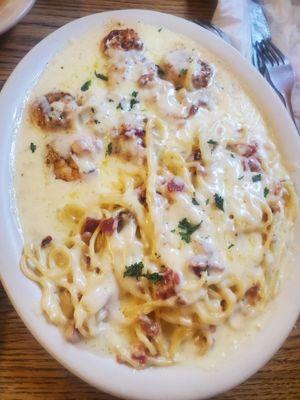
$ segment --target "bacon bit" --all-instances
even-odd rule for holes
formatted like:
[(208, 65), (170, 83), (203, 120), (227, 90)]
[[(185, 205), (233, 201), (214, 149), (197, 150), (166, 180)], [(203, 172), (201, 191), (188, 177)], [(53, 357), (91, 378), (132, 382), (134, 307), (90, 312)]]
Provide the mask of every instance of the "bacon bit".
[(87, 255), (85, 257), (86, 264), (88, 268), (90, 267), (91, 263), (91, 257)]
[(132, 29), (122, 29), (120, 30), (112, 30), (102, 41), (102, 45), (105, 53), (109, 48), (127, 51), (132, 50), (143, 50), (143, 44), (137, 33)]
[(155, 77), (155, 72), (156, 71), (152, 70), (151, 71), (147, 73), (140, 76), (138, 80), (138, 85), (141, 87), (150, 86), (149, 83), (152, 83), (154, 81)]
[(100, 222), (100, 220), (98, 219), (87, 217), (84, 224), (82, 229), (82, 233), (87, 232), (91, 233), (92, 235), (97, 228)]
[(221, 266), (215, 264), (213, 265), (209, 265), (208, 267), (208, 271), (209, 275), (211, 273), (221, 273), (223, 272), (225, 268)]
[(190, 108), (188, 112), (188, 117), (190, 117), (196, 114), (199, 108), (200, 107), (194, 104), (190, 107)]
[(131, 138), (135, 136), (141, 138), (145, 135), (145, 131), (144, 130), (140, 128), (136, 128), (129, 125), (123, 124), (121, 124), (120, 129), (120, 135), (122, 135), (128, 138)]
[(43, 248), (50, 244), (50, 242), (54, 239), (49, 235), (45, 237), (41, 242), (41, 248)]
[(257, 152), (258, 146), (256, 143), (252, 144), (242, 143), (229, 143), (226, 148), (240, 156), (248, 158), (255, 154)]
[(203, 263), (198, 265), (193, 266), (189, 266), (191, 267), (193, 271), (196, 276), (201, 277), (203, 271), (204, 272), (208, 269), (208, 265), (207, 263)]
[(159, 299), (168, 299), (168, 298), (176, 295), (176, 288), (179, 284), (180, 282), (180, 278), (178, 274), (171, 269), (166, 267), (163, 273), (161, 273), (163, 280), (160, 282), (158, 282), (155, 288), (154, 294), (154, 298)]
[(90, 241), (90, 239), (92, 235), (99, 225), (100, 221), (99, 219), (98, 219), (87, 217), (82, 227), (81, 234), (81, 239), (88, 245)]
[(198, 63), (199, 64), (201, 68), (199, 72), (193, 74), (192, 79), (192, 83), (194, 88), (197, 89), (204, 88), (208, 86), (210, 82), (213, 72), (211, 66), (207, 63), (203, 61), (199, 60)]
[(125, 364), (126, 362), (118, 353), (116, 356), (116, 361), (120, 364)]
[(146, 205), (146, 190), (145, 188), (143, 189), (139, 189), (138, 194), (138, 198), (140, 202), (142, 205)]
[(143, 344), (138, 344), (140, 345), (135, 346), (135, 348), (131, 355), (131, 358), (139, 363), (139, 364), (144, 365), (147, 363), (148, 357), (146, 353), (146, 350)]
[(193, 157), (195, 161), (200, 161), (202, 160), (202, 156), (200, 148), (196, 148), (198, 149), (195, 149), (193, 153)]
[(100, 225), (100, 229), (103, 234), (112, 235), (115, 230), (117, 229), (118, 225), (118, 219), (116, 218), (110, 217), (112, 218), (104, 219), (100, 220), (99, 227)]
[(65, 331), (65, 337), (67, 341), (73, 344), (79, 343), (81, 340), (81, 336), (79, 331), (73, 326), (75, 325), (71, 325), (67, 327)]
[(186, 299), (185, 301), (181, 296), (178, 296), (176, 300), (176, 304), (180, 306), (184, 306), (187, 305)]
[(133, 138), (136, 137), (139, 139), (137, 143), (144, 147), (145, 147), (144, 137), (145, 135), (145, 130), (140, 128), (136, 128), (129, 125), (123, 124), (122, 124), (119, 131), (121, 137), (128, 140)]
[(168, 191), (172, 193), (173, 192), (180, 192), (184, 191), (185, 186), (183, 182), (179, 179), (177, 178), (173, 178), (175, 179), (171, 179), (167, 184), (167, 187)]
[(250, 157), (252, 158), (244, 159), (242, 162), (244, 172), (245, 171), (249, 170), (252, 172), (258, 172), (262, 171), (262, 169), (261, 160), (257, 157)]
[(119, 233), (124, 228), (125, 224), (129, 222), (130, 218), (134, 217), (133, 216), (133, 214), (128, 211), (121, 211), (118, 215), (117, 219), (118, 223), (117, 230)]
[(141, 327), (146, 334), (148, 338), (153, 338), (159, 334), (160, 329), (159, 324), (155, 321), (154, 321), (146, 315), (143, 314), (139, 316), (139, 319)]
[(259, 293), (260, 287), (258, 283), (247, 290), (245, 294), (245, 297), (248, 303), (253, 306), (261, 299), (261, 297)]
[(275, 184), (274, 190), (273, 192), (275, 196), (277, 196), (281, 194), (282, 186), (283, 188), (282, 182), (279, 182)]

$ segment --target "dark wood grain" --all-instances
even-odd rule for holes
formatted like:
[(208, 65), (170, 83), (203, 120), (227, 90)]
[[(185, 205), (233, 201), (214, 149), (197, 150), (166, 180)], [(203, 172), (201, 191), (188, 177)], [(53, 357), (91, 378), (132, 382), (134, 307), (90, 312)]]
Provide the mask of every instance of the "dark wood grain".
[[(100, 392), (86, 384), (59, 365), (36, 341), (27, 330), (11, 305), (1, 285), (0, 286), (0, 400), (114, 400), (111, 396)], [(210, 20), (217, 1), (207, 0), (193, 0), (189, 1), (173, 0), (120, 1), (110, 0), (39, 0), (31, 11), (15, 28), (0, 37), (0, 88), (23, 56), (36, 44), (55, 29), (77, 18), (96, 12), (115, 9), (134, 8), (153, 9), (189, 18), (200, 18)], [(300, 324), (299, 322), (283, 346), (267, 365), (246, 382), (223, 395), (216, 397), (215, 400), (282, 400), (300, 400)]]

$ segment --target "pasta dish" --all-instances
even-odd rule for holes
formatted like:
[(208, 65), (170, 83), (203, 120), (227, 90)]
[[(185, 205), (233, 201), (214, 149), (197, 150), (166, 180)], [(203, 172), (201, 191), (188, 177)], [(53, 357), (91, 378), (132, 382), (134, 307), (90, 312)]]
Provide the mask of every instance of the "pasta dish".
[(68, 341), (75, 343), (93, 338), (103, 339), (118, 361), (136, 368), (167, 365), (180, 361), (183, 353), (197, 359), (214, 346), (216, 333), (221, 326), (229, 326), (233, 331), (260, 313), (277, 293), (284, 255), (297, 211), (297, 200), (294, 188), (272, 138), (272, 133), (244, 88), (222, 62), (192, 40), (159, 27), (136, 23), (129, 27), (113, 21), (111, 25), (75, 40), (49, 63), (31, 95), (24, 113), (16, 164), (16, 187), (25, 242), (21, 263), (22, 272), (42, 289), (41, 307), (48, 320), (60, 328)]

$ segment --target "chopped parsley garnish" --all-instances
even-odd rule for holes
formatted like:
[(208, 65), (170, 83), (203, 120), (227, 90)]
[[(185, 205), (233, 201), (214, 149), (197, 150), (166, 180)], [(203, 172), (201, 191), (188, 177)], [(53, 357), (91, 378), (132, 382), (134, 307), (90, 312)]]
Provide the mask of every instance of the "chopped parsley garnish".
[(238, 180), (242, 180), (244, 177), (244, 175), (243, 175), (239, 177)]
[(261, 174), (257, 174), (259, 175), (255, 175), (252, 177), (252, 181), (255, 182), (261, 181)]
[(133, 91), (131, 95), (132, 97), (136, 98), (138, 94), (138, 92), (137, 91)]
[(100, 124), (100, 121), (96, 119), (94, 119), (94, 123), (96, 124)]
[(154, 283), (154, 284), (159, 282), (163, 280), (163, 276), (161, 274), (154, 272), (156, 273), (150, 273), (148, 272), (144, 275), (150, 282)]
[(116, 108), (116, 109), (120, 109), (123, 110), (123, 108), (121, 102), (119, 102)]
[(130, 101), (130, 110), (133, 110), (131, 109), (135, 106), (134, 105), (139, 103), (139, 101), (134, 98), (133, 97)]
[(106, 153), (107, 155), (111, 155), (112, 153), (113, 147), (111, 142), (110, 142), (107, 147)]
[(266, 186), (264, 189), (264, 197), (266, 198), (269, 193), (269, 190)]
[(89, 80), (85, 82), (81, 87), (81, 91), (86, 91), (90, 88), (91, 84), (91, 80)]
[(228, 247), (228, 249), (230, 249), (235, 246), (234, 245), (232, 242)]
[(147, 279), (151, 282), (155, 284), (163, 280), (163, 275), (160, 275), (162, 274), (156, 272), (152, 273), (147, 272), (146, 274), (143, 274), (144, 265), (142, 261), (138, 262), (140, 263), (136, 263), (129, 265), (131, 266), (125, 266), (125, 270), (123, 274), (123, 277), (133, 277), (137, 279), (141, 277), (145, 277)]
[(223, 211), (224, 213), (224, 201), (223, 197), (216, 193), (215, 192), (214, 197), (216, 207)]
[(98, 72), (94, 71), (95, 76), (99, 79), (100, 79), (104, 81), (108, 81), (108, 77), (105, 75), (101, 73), (96, 73)]
[(162, 30), (162, 28), (159, 28), (158, 30), (159, 34)]
[(32, 142), (30, 144), (30, 149), (33, 154), (36, 150), (37, 146)]
[(199, 203), (196, 199), (195, 197), (195, 193), (194, 192), (194, 197), (192, 199), (192, 204), (195, 205), (199, 205)]
[(190, 243), (191, 239), (191, 235), (200, 227), (203, 221), (202, 221), (198, 224), (193, 224), (186, 219), (188, 218), (184, 218), (179, 222), (178, 226), (179, 232), (180, 237), (181, 235), (181, 239), (187, 243)]
[(186, 75), (188, 70), (183, 68), (183, 69), (180, 70), (180, 76), (182, 76)]
[(112, 99), (108, 99), (109, 102), (114, 102), (114, 100)]
[(233, 153), (230, 153), (230, 155), (232, 158), (236, 158), (235, 157)]
[(211, 139), (207, 141), (207, 143), (214, 146), (218, 145), (218, 142), (212, 139)]
[(205, 203), (207, 206), (209, 202), (209, 198), (207, 198)]
[(211, 147), (211, 152), (213, 152), (217, 146), (218, 144), (218, 142), (212, 139), (208, 140), (207, 142)]
[(142, 276), (142, 271), (144, 267), (143, 261), (138, 263), (136, 263), (129, 265), (131, 266), (125, 266), (125, 272), (123, 273), (123, 277), (134, 277), (137, 279)]

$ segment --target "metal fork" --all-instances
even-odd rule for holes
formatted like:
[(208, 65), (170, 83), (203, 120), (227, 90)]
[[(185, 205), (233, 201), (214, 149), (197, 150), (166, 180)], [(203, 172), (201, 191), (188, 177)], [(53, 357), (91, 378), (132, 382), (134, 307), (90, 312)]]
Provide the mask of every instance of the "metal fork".
[(229, 38), (226, 33), (219, 28), (209, 22), (195, 19), (194, 18), (193, 22), (202, 27), (206, 29), (219, 36), (226, 41), (226, 42), (231, 43)]
[(293, 69), (288, 59), (284, 55), (268, 38), (255, 43), (255, 48), (257, 55), (257, 66), (262, 75), (266, 77), (277, 92), (288, 110), (295, 124), (295, 121), (292, 108), (291, 99), (292, 90), (294, 82), (294, 74)]

